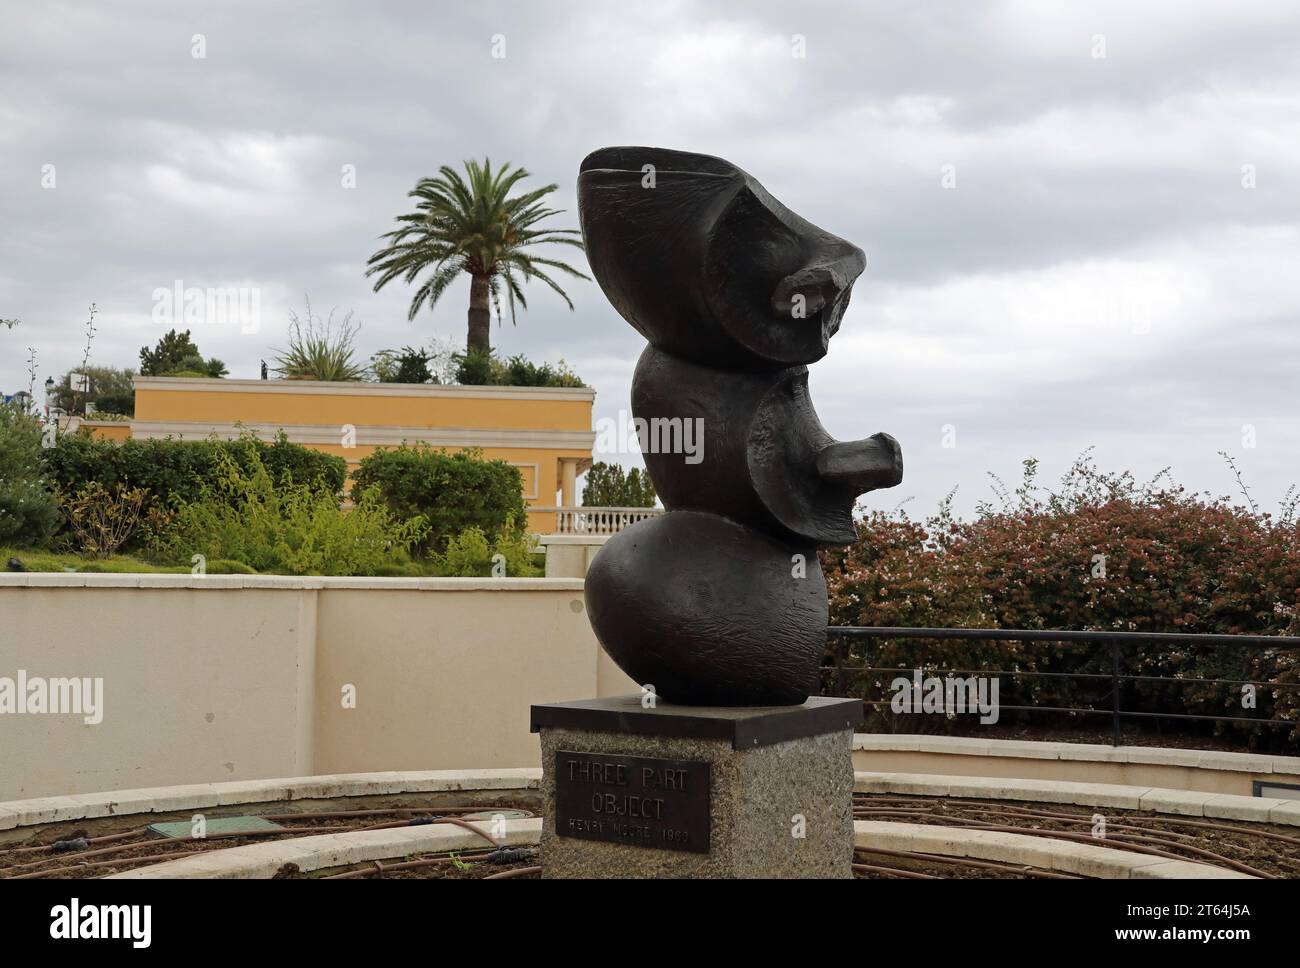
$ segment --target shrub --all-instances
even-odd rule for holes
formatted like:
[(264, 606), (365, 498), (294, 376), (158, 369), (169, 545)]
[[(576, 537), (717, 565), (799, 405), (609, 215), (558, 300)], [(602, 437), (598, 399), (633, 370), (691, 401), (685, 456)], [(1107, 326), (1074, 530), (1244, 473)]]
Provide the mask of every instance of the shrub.
[(429, 365), (435, 358), (435, 354), (431, 351), (404, 346), (401, 350), (382, 350), (372, 355), (370, 362), (370, 371), (376, 381), (384, 383), (427, 384), (437, 382)]
[(491, 349), (486, 351), (470, 348), (465, 353), (452, 354), (456, 382), (462, 385), (483, 385), (537, 387), (584, 387), (583, 381), (569, 369), (563, 360), (554, 366), (548, 363), (534, 364), (520, 353), (502, 362)]
[(126, 488), (120, 485), (110, 490), (97, 482), (93, 482), (60, 499), (66, 520), (83, 554), (91, 558), (104, 558), (115, 554), (137, 530), (144, 512), (147, 493), (142, 487)]
[(362, 460), (354, 476), (353, 499), (373, 486), (397, 517), (423, 516), (430, 528), (423, 549), (439, 553), (453, 536), (475, 527), (490, 535), (510, 529), (520, 533), (526, 520), (520, 473), (516, 467), (499, 460), (483, 460), (479, 450), (450, 453), (421, 444), (378, 449)]
[(374, 577), (425, 577), (428, 573), (425, 567), (418, 561), (394, 561), (383, 563), (375, 567), (369, 574)]
[(512, 520), (504, 530), (489, 538), (480, 527), (471, 527), (448, 539), (446, 550), (434, 557), (440, 575), (451, 577), (535, 577), (541, 572), (534, 563), (536, 548), (535, 537), (521, 533)]
[(151, 351), (147, 346), (140, 349), (141, 376), (176, 376), (220, 378), (226, 376), (227, 368), (223, 362), (215, 358), (204, 359), (191, 337), (189, 329), (180, 334), (174, 329), (163, 336)]
[(207, 559), (205, 563), (206, 574), (257, 574), (256, 570), (243, 562), (231, 559)]
[(228, 451), (218, 454), (213, 482), (204, 482), (197, 500), (178, 504), (173, 524), (152, 542), (152, 550), (163, 560), (179, 564), (191, 562), (196, 553), (208, 559), (231, 559), (261, 572), (352, 576), (372, 573), (389, 562), (405, 560), (407, 550), (420, 540), (428, 528), (420, 517), (399, 520), (388, 511), (372, 488), (357, 495), (353, 509), (344, 512), (330, 494), (285, 479), (277, 481), (254, 450), (245, 470)]
[(580, 387), (585, 386), (578, 376), (570, 371), (562, 359), (554, 366), (548, 363), (534, 364), (521, 355), (515, 355), (506, 362), (507, 385), (529, 387)]
[[(938, 514), (920, 523), (878, 513), (861, 520), (855, 545), (824, 553), (833, 624), (1028, 628), (1241, 634), (1300, 634), (1300, 533), (1290, 507), (1279, 520), (1219, 498), (1190, 494), (1173, 483), (1137, 485), (1130, 475), (1099, 473), (1088, 458), (1080, 458), (1055, 494), (1036, 484), (1037, 464), (1026, 461), (1024, 484), (997, 507), (982, 505), (976, 520), (954, 521), (945, 503)], [(853, 657), (881, 667), (925, 665), (959, 669), (1002, 669), (1062, 673), (1109, 673), (1110, 651), (1076, 645), (896, 641), (855, 644)], [(1300, 674), (1300, 651), (1172, 645), (1128, 650), (1124, 663), (1125, 674), (1261, 682), (1295, 682)], [(1258, 688), (1258, 709), (1242, 712), (1241, 687), (1209, 682), (1156, 682), (1141, 680), (1123, 684), (1125, 708), (1135, 711), (1300, 719), (1296, 691)], [(1108, 707), (1107, 684), (1049, 677), (1003, 678), (1001, 704)], [(1253, 741), (1279, 733), (1249, 724), (1217, 724), (1216, 732), (1236, 731)], [(856, 684), (857, 693), (878, 700), (882, 681), (863, 675)], [(1051, 719), (1039, 713), (1028, 721), (1040, 726)]]
[[(22, 559), (26, 563), (32, 564), (32, 571), (74, 571), (78, 573), (117, 574), (138, 574), (181, 573), (194, 570), (188, 561), (180, 567), (154, 564), (134, 557), (122, 556), (87, 560), (66, 555), (51, 556), (45, 559), (38, 556), (29, 556)], [(206, 561), (206, 573), (214, 575), (223, 574), (256, 574), (255, 570), (241, 562), (218, 559)], [(5, 556), (4, 552), (0, 549), (0, 556)]]
[(620, 465), (596, 461), (587, 472), (582, 497), (583, 505), (591, 507), (655, 507), (656, 493), (648, 472), (635, 468), (625, 473)]
[(326, 321), (312, 313), (310, 301), (307, 300), (305, 316), (300, 318), (292, 309), (287, 349), (276, 353), (276, 371), (290, 379), (351, 382), (363, 380), (366, 368), (356, 360), (355, 339), (361, 324), (353, 322), (353, 311), (349, 310), (336, 326), (333, 309)]
[(453, 360), (456, 365), (456, 383), (463, 385), (498, 385), (502, 378), (502, 367), (494, 352), (470, 348), (463, 354), (453, 354)]
[(42, 460), (42, 429), (36, 418), (23, 412), (19, 406), (0, 403), (0, 544), (44, 545), (54, 533), (60, 520), (56, 499), (46, 485), (46, 470)]
[(195, 441), (132, 439), (117, 443), (78, 433), (60, 437), (55, 446), (42, 451), (44, 469), (55, 487), (68, 494), (94, 481), (108, 488), (142, 488), (146, 491), (145, 512), (197, 500), (203, 492), (203, 483), (215, 475), (220, 458), (227, 455), (243, 470), (250, 470), (255, 459), (276, 480), (305, 485), (339, 503), (346, 474), (345, 460), (289, 442), (282, 432), (269, 444), (246, 434), (234, 441), (209, 440)]

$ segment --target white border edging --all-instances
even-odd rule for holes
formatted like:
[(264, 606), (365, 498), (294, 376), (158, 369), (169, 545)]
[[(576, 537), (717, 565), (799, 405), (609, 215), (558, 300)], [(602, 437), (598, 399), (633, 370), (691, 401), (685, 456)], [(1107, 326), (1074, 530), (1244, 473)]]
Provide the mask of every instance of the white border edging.
[(1244, 873), (1193, 861), (1177, 861), (1162, 857), (1072, 841), (1005, 832), (932, 825), (860, 820), (854, 822), (854, 846), (968, 858), (1029, 866), (1045, 870), (1109, 879), (1258, 879)]
[[(359, 773), (169, 786), (0, 802), (0, 830), (82, 819), (169, 812), (241, 804), (391, 794), (485, 790), (540, 789), (542, 772), (539, 768)], [(1143, 810), (1181, 815), (1300, 826), (1300, 801), (1133, 786), (1044, 780), (859, 771), (855, 773), (855, 792), (1030, 801)]]
[(853, 751), (912, 752), (954, 755), (1138, 764), (1239, 772), (1300, 776), (1300, 757), (1215, 751), (1133, 746), (1114, 747), (1103, 745), (900, 734), (857, 734), (853, 738)]
[[(489, 840), (471, 833), (459, 825), (434, 823), (425, 825), (287, 839), (195, 853), (192, 857), (181, 858), (110, 875), (106, 879), (270, 879), (285, 863), (294, 863), (302, 872), (431, 852), (459, 851), (491, 846)], [(542, 818), (537, 818), (504, 821), (504, 836), (500, 839), (504, 845), (535, 845), (540, 841)]]
[(1044, 780), (874, 772), (855, 772), (855, 793), (890, 793), (924, 796), (1028, 801), (1092, 806), (1295, 826), (1300, 826), (1300, 801), (1135, 786)]
[(170, 812), (239, 804), (411, 793), (541, 789), (541, 770), (534, 768), (360, 773), (182, 785), (0, 802), (0, 831), (48, 823), (126, 815)]

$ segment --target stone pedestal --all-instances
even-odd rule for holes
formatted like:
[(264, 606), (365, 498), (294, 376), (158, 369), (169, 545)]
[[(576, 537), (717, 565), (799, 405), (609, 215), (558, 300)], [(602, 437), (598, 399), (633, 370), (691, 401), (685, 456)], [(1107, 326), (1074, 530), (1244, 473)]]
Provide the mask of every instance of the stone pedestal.
[(541, 733), (545, 817), (541, 842), (543, 876), (554, 878), (849, 878), (853, 845), (851, 736), (863, 719), (860, 700), (813, 697), (797, 707), (691, 707), (658, 702), (655, 708), (644, 708), (639, 695), (532, 706), (532, 731)]

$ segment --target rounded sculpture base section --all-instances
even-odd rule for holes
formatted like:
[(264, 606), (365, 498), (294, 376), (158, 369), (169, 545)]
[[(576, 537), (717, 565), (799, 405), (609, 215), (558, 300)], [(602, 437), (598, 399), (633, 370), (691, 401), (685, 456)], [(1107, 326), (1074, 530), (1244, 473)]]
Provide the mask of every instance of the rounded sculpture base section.
[(724, 517), (696, 511), (676, 511), (643, 521), (610, 538), (594, 560), (586, 578), (585, 599), (592, 626), (603, 648), (628, 675), (666, 701), (685, 705), (762, 706), (801, 704), (815, 689), (825, 646), (828, 605), (825, 581), (814, 549), (791, 546)]

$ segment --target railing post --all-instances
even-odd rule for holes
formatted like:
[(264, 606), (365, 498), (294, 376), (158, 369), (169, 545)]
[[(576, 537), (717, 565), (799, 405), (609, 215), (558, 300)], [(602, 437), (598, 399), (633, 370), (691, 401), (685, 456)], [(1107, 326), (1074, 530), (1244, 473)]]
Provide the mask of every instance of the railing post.
[(1121, 743), (1120, 689), (1120, 650), (1118, 639), (1111, 641), (1112, 651), (1112, 708), (1113, 734), (1112, 747), (1118, 747)]
[[(849, 662), (849, 657), (853, 647), (853, 639), (845, 635), (836, 635), (835, 658), (835, 694), (842, 697), (847, 684), (845, 680), (844, 668)], [(870, 638), (864, 640), (870, 643)]]
[(835, 696), (844, 698), (846, 685), (845, 666), (849, 656), (850, 640), (847, 636), (837, 636), (837, 645), (833, 651), (836, 665), (835, 690)]

